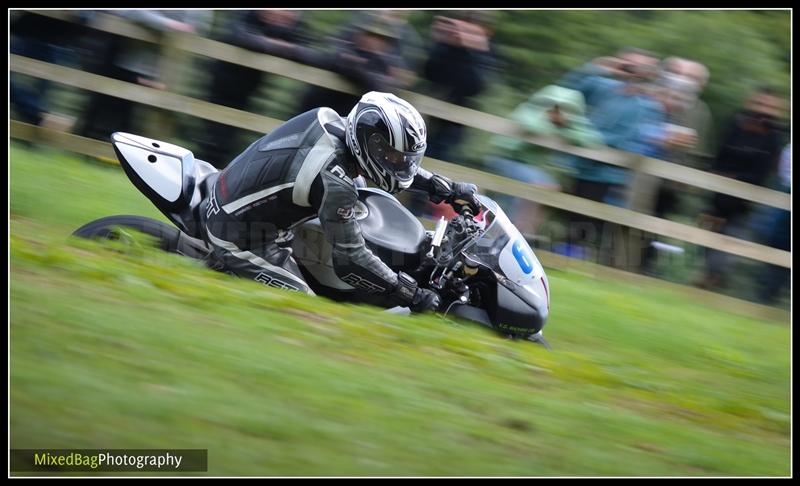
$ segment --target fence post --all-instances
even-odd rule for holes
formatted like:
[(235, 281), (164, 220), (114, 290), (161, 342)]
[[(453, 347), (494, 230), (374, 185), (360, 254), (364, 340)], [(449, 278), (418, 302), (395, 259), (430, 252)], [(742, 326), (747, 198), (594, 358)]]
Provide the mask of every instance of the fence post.
[[(654, 208), (656, 193), (659, 186), (659, 178), (648, 174), (642, 170), (645, 163), (646, 157), (632, 153), (630, 169), (633, 173), (627, 191), (625, 199), (627, 208), (636, 212), (651, 215)], [(646, 232), (629, 228), (623, 231), (625, 244), (615, 248), (615, 260), (623, 263), (623, 267), (630, 271), (638, 273), (643, 263), (642, 257), (644, 239), (648, 237)]]
[[(159, 81), (164, 84), (164, 89), (168, 92), (182, 95), (181, 90), (186, 73), (190, 66), (191, 56), (177, 48), (177, 36), (186, 34), (168, 31), (161, 34), (161, 40), (158, 65)], [(176, 115), (172, 112), (156, 109), (149, 110), (146, 119), (147, 126), (157, 127), (157, 132), (162, 139), (167, 140), (175, 136), (177, 129)]]
[(634, 211), (651, 215), (655, 200), (655, 192), (658, 187), (659, 178), (648, 174), (642, 170), (645, 163), (646, 157), (635, 154), (632, 154), (630, 166), (630, 170), (633, 172), (630, 183), (627, 189), (626, 200), (626, 207)]

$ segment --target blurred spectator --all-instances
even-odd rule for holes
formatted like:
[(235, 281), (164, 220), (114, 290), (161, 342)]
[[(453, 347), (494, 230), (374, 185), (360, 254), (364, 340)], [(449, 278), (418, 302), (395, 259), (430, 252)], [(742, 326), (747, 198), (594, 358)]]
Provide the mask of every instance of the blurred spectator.
[[(93, 13), (89, 11), (66, 11), (62, 13), (69, 19), (62, 20), (25, 11), (10, 11), (10, 53), (50, 63), (65, 65), (76, 63), (75, 44), (86, 32), (85, 24)], [(12, 72), (10, 76), (10, 103), (20, 121), (40, 125), (45, 121), (50, 111), (47, 101), (48, 94), (52, 83), (46, 79), (35, 78), (27, 82), (19, 75)]]
[[(604, 144), (602, 137), (592, 125), (586, 116), (586, 109), (583, 97), (580, 92), (558, 86), (552, 85), (546, 87), (535, 93), (525, 102), (519, 105), (509, 117), (516, 122), (528, 133), (535, 135), (551, 136), (560, 138), (568, 143), (579, 146), (595, 146)], [(530, 144), (520, 140), (506, 137), (499, 137), (493, 141), (509, 150), (516, 153), (526, 152), (535, 147)], [(519, 160), (526, 160), (523, 155)]]
[(393, 58), (393, 75), (401, 79), (400, 85), (407, 87), (412, 85), (416, 79), (416, 73), (421, 69), (424, 53), (422, 39), (416, 31), (408, 22), (410, 11), (404, 10), (381, 10), (379, 11), (359, 11), (354, 14), (351, 21), (347, 23), (337, 37), (346, 42), (352, 42), (353, 38), (361, 29), (362, 25), (378, 20), (382, 23), (393, 28), (394, 32), (391, 37), (392, 41), (388, 54)]
[[(668, 161), (679, 161), (682, 156), (696, 146), (698, 138), (696, 130), (679, 123), (686, 111), (692, 107), (696, 99), (699, 87), (693, 78), (664, 71), (653, 89), (653, 97), (660, 101), (666, 116), (665, 122), (650, 127), (649, 137), (656, 142), (651, 151), (645, 153), (645, 155)], [(639, 175), (638, 188), (651, 203), (655, 197), (655, 215), (661, 218), (665, 217), (666, 213), (674, 211), (677, 205), (677, 190), (681, 187), (676, 183), (653, 176)], [(658, 247), (652, 240), (645, 249), (644, 258), (644, 272), (654, 274)], [(633, 201), (632, 205), (638, 209), (639, 201)]]
[(297, 61), (306, 64), (316, 65), (320, 60), (317, 52), (307, 47), (311, 42), (311, 37), (308, 33), (308, 29), (302, 11), (282, 10), (256, 10), (245, 12), (236, 17), (227, 27), (228, 33), (223, 40), (228, 43), (248, 49)]
[[(648, 82), (653, 79), (657, 69), (657, 58), (647, 51), (628, 51), (619, 69), (624, 74), (623, 81), (592, 75), (583, 82), (597, 87), (592, 95), (598, 104), (588, 114), (593, 125), (601, 134), (606, 145), (617, 149), (646, 155), (654, 151), (657, 142), (649, 136), (649, 129), (663, 123), (665, 115), (663, 108), (652, 96), (648, 88)], [(629, 173), (627, 169), (580, 157), (572, 158), (576, 181), (573, 190), (574, 195), (620, 206), (624, 206), (623, 193), (629, 178)]]
[[(586, 117), (584, 99), (580, 92), (562, 87), (551, 85), (533, 94), (529, 99), (518, 106), (510, 116), (526, 133), (560, 138), (567, 143), (580, 146), (603, 146), (603, 138)], [(536, 166), (544, 166), (544, 157), (558, 159), (564, 157), (559, 153), (548, 155), (540, 148), (522, 140), (503, 136), (497, 136), (492, 139), (493, 153), (488, 159), (488, 166), (492, 172), (520, 181), (559, 191), (561, 186), (551, 175)], [(513, 198), (506, 195), (498, 195), (496, 198), (507, 211), (512, 219), (523, 232), (536, 233), (536, 229), (541, 221), (539, 205), (527, 200)]]
[(584, 81), (593, 76), (598, 76), (610, 78), (616, 78), (619, 64), (622, 60), (617, 57), (611, 55), (606, 57), (598, 57), (570, 71), (561, 77), (557, 84), (561, 86), (580, 91), (584, 97), (588, 105), (588, 99), (592, 97), (586, 95), (590, 94), (586, 90), (582, 89)]
[[(431, 27), (431, 36), (433, 43), (429, 51), (423, 74), (426, 80), (432, 84), (433, 94), (437, 98), (457, 105), (470, 106), (470, 100), (484, 91), (487, 86), (489, 72), (496, 64), (491, 38), (493, 34), (492, 12), (471, 10), (449, 12), (449, 16), (437, 16)], [(454, 161), (455, 150), (462, 141), (464, 129), (463, 125), (435, 118), (428, 121), (428, 147), (426, 154), (431, 157), (448, 161)]]
[[(789, 284), (791, 272), (789, 268), (769, 264), (765, 264), (759, 275), (759, 284), (757, 297), (760, 302), (767, 304), (775, 303), (780, 295), (781, 290)], [(770, 214), (769, 227), (765, 244), (786, 251), (790, 251), (791, 247), (790, 227), (791, 223), (791, 212), (777, 208), (770, 208)], [(791, 193), (791, 145), (787, 145), (781, 155), (778, 170), (778, 189), (788, 193)]]
[[(748, 98), (743, 109), (735, 114), (711, 170), (721, 175), (756, 185), (764, 185), (770, 176), (775, 172), (784, 143), (783, 127), (780, 123), (784, 108), (784, 102), (775, 91), (769, 88), (759, 88)], [(746, 222), (750, 209), (750, 204), (745, 200), (716, 192), (711, 200), (710, 213), (701, 215), (700, 222), (709, 229), (733, 236), (742, 237), (746, 230)], [(708, 250), (706, 274), (698, 284), (705, 288), (715, 288), (725, 285), (729, 259), (727, 254), (714, 250)]]
[[(167, 89), (159, 75), (159, 65), (161, 45), (109, 34), (105, 36), (105, 50), (99, 63), (97, 74), (157, 89)], [(84, 119), (80, 134), (91, 138), (106, 139), (115, 131), (134, 131), (133, 114), (136, 103), (126, 99), (92, 92), (83, 115)], [(122, 10), (110, 12), (140, 24), (157, 32), (178, 32), (204, 34), (209, 30), (212, 12), (201, 10)], [(157, 133), (158, 128), (153, 127), (153, 133)]]
[[(168, 32), (180, 32), (200, 35), (204, 35), (209, 31), (213, 14), (211, 11), (195, 10), (123, 10), (115, 13), (121, 16), (161, 33)], [(136, 43), (121, 51), (115, 63), (121, 67), (137, 74), (139, 83), (147, 86), (165, 88), (159, 81), (159, 66), (161, 47), (152, 43)]]
[[(302, 12), (286, 10), (253, 10), (238, 13), (225, 28), (226, 33), (220, 41), (258, 52), (285, 58), (311, 65), (319, 65), (319, 53), (307, 46), (311, 43)], [(261, 70), (217, 60), (210, 64), (211, 76), (209, 94), (209, 102), (241, 110), (247, 110), (249, 101), (258, 90), (268, 75)], [(232, 126), (208, 121), (204, 132), (195, 137), (200, 147), (199, 151), (204, 159), (219, 167), (223, 167), (243, 149), (238, 143), (238, 135), (242, 130)]]
[[(474, 11), (450, 11), (448, 16), (437, 16), (431, 26), (431, 44), (421, 73), (427, 85), (427, 91), (438, 99), (462, 106), (469, 106), (473, 97), (479, 95), (487, 86), (489, 72), (496, 67), (496, 57), (490, 40), (493, 33), (492, 12)], [(436, 118), (430, 118), (426, 120), (428, 132), (426, 156), (453, 162), (459, 145), (463, 139), (464, 127), (459, 124)], [(422, 193), (411, 193), (408, 206), (417, 216), (450, 215), (445, 204), (433, 205)]]
[(589, 112), (602, 101), (616, 85), (615, 80), (624, 81), (630, 79), (630, 68), (635, 65), (642, 65), (644, 69), (640, 69), (641, 81), (645, 83), (653, 81), (658, 72), (657, 66), (658, 62), (657, 57), (648, 51), (633, 47), (627, 47), (620, 50), (616, 55), (597, 58), (571, 71), (562, 77), (557, 84), (564, 87), (577, 90), (583, 95)]
[(353, 94), (330, 90), (319, 86), (313, 86), (308, 89), (302, 101), (300, 111), (305, 111), (321, 106), (328, 106), (344, 117), (355, 106), (363, 93), (368, 91), (391, 92), (406, 86), (408, 79), (397, 75), (403, 64), (401, 58), (396, 55), (400, 35), (398, 22), (371, 11), (365, 20), (344, 29), (342, 35), (349, 35), (349, 38), (337, 38), (333, 40), (335, 51), (325, 62), (325, 68), (341, 75), (356, 85), (357, 93)]
[[(666, 86), (674, 94), (665, 102), (671, 128), (677, 128), (678, 133), (692, 133), (693, 144), (672, 143), (664, 155), (665, 160), (700, 169), (708, 169), (716, 152), (711, 113), (706, 103), (698, 97), (709, 80), (709, 73), (706, 67), (697, 62), (672, 56), (663, 62), (663, 78), (668, 84), (670, 80), (692, 80), (695, 90), (676, 90), (671, 86)], [(693, 194), (697, 191), (689, 186), (672, 181), (659, 179), (654, 214), (659, 217), (665, 217), (679, 209), (680, 195)]]
[(736, 114), (722, 144), (721, 149), (712, 167), (714, 172), (753, 184), (763, 185), (776, 169), (784, 135), (781, 119), (783, 115), (784, 102), (776, 92), (770, 88), (760, 88), (751, 95), (742, 110)]
[(698, 87), (694, 80), (685, 76), (668, 73), (663, 73), (658, 82), (650, 86), (651, 96), (660, 103), (665, 116), (663, 122), (647, 127), (647, 138), (655, 143), (649, 144), (649, 149), (645, 151), (645, 155), (665, 160), (673, 161), (679, 158), (686, 152), (694, 148), (697, 142), (697, 134), (695, 130), (679, 123), (680, 118), (696, 99)]
[[(652, 52), (636, 49), (627, 49), (614, 72), (620, 79), (597, 75), (586, 76), (579, 85), (593, 87), (588, 92), (596, 104), (589, 112), (589, 119), (602, 136), (604, 143), (612, 148), (649, 156), (659, 148), (658, 129), (665, 122), (665, 113), (660, 102), (653, 98), (650, 84), (657, 73), (658, 60)], [(626, 206), (625, 190), (631, 173), (628, 169), (572, 155), (570, 159), (575, 179), (571, 192), (576, 196), (618, 206)], [(598, 246), (600, 262), (606, 264), (627, 262), (627, 254), (623, 262), (617, 260), (626, 244), (629, 233), (628, 228), (574, 213), (570, 218), (570, 241), (582, 246)], [(612, 240), (603, 240), (610, 236)], [(616, 241), (620, 237), (625, 241)]]
[(680, 105), (670, 111), (671, 123), (694, 130), (696, 137), (695, 143), (691, 147), (673, 152), (669, 160), (687, 166), (700, 169), (705, 169), (709, 168), (716, 153), (716, 139), (713, 126), (713, 118), (709, 107), (700, 97), (708, 82), (710, 74), (707, 68), (701, 63), (686, 59), (672, 57), (665, 60), (663, 64), (663, 72), (667, 75), (682, 76), (693, 81), (696, 91), (686, 91), (678, 94), (683, 96), (676, 101)]

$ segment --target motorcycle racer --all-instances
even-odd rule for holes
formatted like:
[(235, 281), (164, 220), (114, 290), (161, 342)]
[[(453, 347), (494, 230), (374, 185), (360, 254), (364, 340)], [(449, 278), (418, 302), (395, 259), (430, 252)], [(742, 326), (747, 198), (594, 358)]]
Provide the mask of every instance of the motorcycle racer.
[(419, 167), (427, 146), (425, 123), (418, 111), (406, 101), (388, 93), (370, 92), (365, 94), (345, 118), (331, 109), (323, 107), (300, 114), (254, 142), (222, 171), (210, 194), (201, 207), (205, 239), (213, 247), (213, 257), (231, 273), (278, 288), (313, 293), (302, 277), (288, 244), (294, 227), (317, 216), (331, 245), (334, 270), (340, 279), (361, 291), (389, 296), (400, 305), (419, 312), (438, 309), (441, 300), (435, 291), (420, 287), (412, 277), (402, 272), (394, 272), (367, 248), (355, 215), (358, 187), (363, 186), (365, 177), (382, 189), (393, 194), (408, 189), (425, 191), (433, 203), (446, 202), (458, 210), (467, 205), (476, 215), (480, 206), (475, 185), (457, 182)]

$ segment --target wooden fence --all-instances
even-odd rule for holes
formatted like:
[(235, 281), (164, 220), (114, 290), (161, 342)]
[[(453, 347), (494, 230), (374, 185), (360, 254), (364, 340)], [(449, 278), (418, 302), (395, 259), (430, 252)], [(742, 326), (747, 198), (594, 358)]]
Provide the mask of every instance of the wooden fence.
[[(633, 210), (617, 207), (538, 187), (452, 163), (426, 158), (424, 166), (454, 178), (472, 181), (482, 188), (515, 196), (547, 206), (585, 215), (602, 220), (767, 263), (791, 268), (791, 256), (789, 252), (644, 214)], [(411, 101), (422, 113), (493, 133), (513, 137), (547, 148), (631, 169), (637, 173), (675, 181), (707, 190), (727, 194), (758, 203), (789, 210), (791, 197), (787, 194), (664, 161), (608, 148), (590, 149), (571, 146), (556, 139), (527, 135), (513, 122), (501, 117), (450, 104), (422, 95), (406, 91), (400, 94)], [(113, 15), (101, 13), (94, 17), (90, 28), (149, 42), (158, 42), (169, 47), (163, 61), (163, 69), (166, 79), (179, 79), (181, 70), (189, 60), (177, 53), (184, 52), (243, 65), (335, 90), (356, 94), (354, 85), (334, 73), (192, 35), (174, 33), (158, 34)], [(179, 94), (103, 77), (75, 69), (43, 62), (11, 54), (9, 70), (74, 87), (104, 94), (245, 129), (267, 133), (280, 124), (280, 120), (222, 106)], [(95, 140), (78, 143), (73, 139), (51, 135), (49, 141), (79, 152), (101, 151)], [(62, 11), (32, 11), (33, 13), (71, 21)], [(12, 121), (12, 138), (30, 129)], [(631, 190), (630, 199), (635, 198), (637, 190), (636, 186)]]
[[(408, 91), (400, 91), (400, 95), (407, 99), (424, 114), (495, 134), (509, 136), (546, 148), (630, 169), (640, 173), (678, 182), (710, 191), (727, 194), (758, 203), (790, 210), (790, 197), (785, 193), (750, 184), (669, 162), (609, 148), (592, 149), (572, 146), (558, 139), (528, 134), (512, 121), (505, 118), (437, 100), (431, 97)], [(91, 27), (98, 30), (148, 42), (160, 43), (184, 52), (241, 65), (338, 91), (357, 94), (357, 88), (337, 74), (284, 59), (251, 51), (205, 38), (181, 33), (158, 34), (121, 18), (107, 14), (98, 14), (93, 20)], [(174, 73), (181, 70), (189, 60), (168, 56), (164, 59), (162, 72), (165, 78), (172, 79), (180, 77)], [(70, 21), (63, 12), (33, 10), (38, 14)], [(222, 123), (229, 123), (223, 120), (216, 120)]]
[[(602, 280), (621, 280), (637, 285), (662, 287), (682, 295), (689, 301), (713, 306), (727, 311), (758, 318), (788, 322), (789, 314), (785, 310), (754, 303), (712, 292), (698, 289), (581, 260), (566, 257), (537, 248), (536, 254), (545, 267), (584, 274)], [(19, 122), (11, 121), (11, 134), (14, 138), (51, 146), (81, 154), (88, 155), (111, 164), (118, 165), (113, 149), (110, 143)], [(431, 229), (434, 221), (423, 221)]]

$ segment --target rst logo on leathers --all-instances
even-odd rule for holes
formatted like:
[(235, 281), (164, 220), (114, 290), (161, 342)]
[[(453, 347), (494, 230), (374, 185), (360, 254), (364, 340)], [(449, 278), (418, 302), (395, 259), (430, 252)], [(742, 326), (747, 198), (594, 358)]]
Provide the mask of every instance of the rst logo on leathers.
[(330, 169), (331, 173), (340, 179), (351, 184), (353, 184), (352, 178), (348, 177), (346, 172), (340, 165), (336, 165)]
[(220, 210), (215, 194), (215, 190), (212, 190), (207, 205), (207, 210), (206, 217), (207, 219), (211, 217), (211, 215), (216, 215)]
[(330, 169), (331, 174), (332, 173), (341, 179), (345, 179), (346, 177), (346, 173), (342, 167), (338, 165), (335, 165), (334, 167)]
[(374, 293), (382, 292), (386, 290), (385, 288), (380, 286), (360, 277), (353, 273), (351, 273), (341, 279), (343, 281), (355, 287)]
[(260, 272), (253, 280), (263, 283), (268, 286), (285, 290), (290, 290), (299, 291), (299, 288), (279, 280), (272, 276), (265, 274), (267, 273)]

